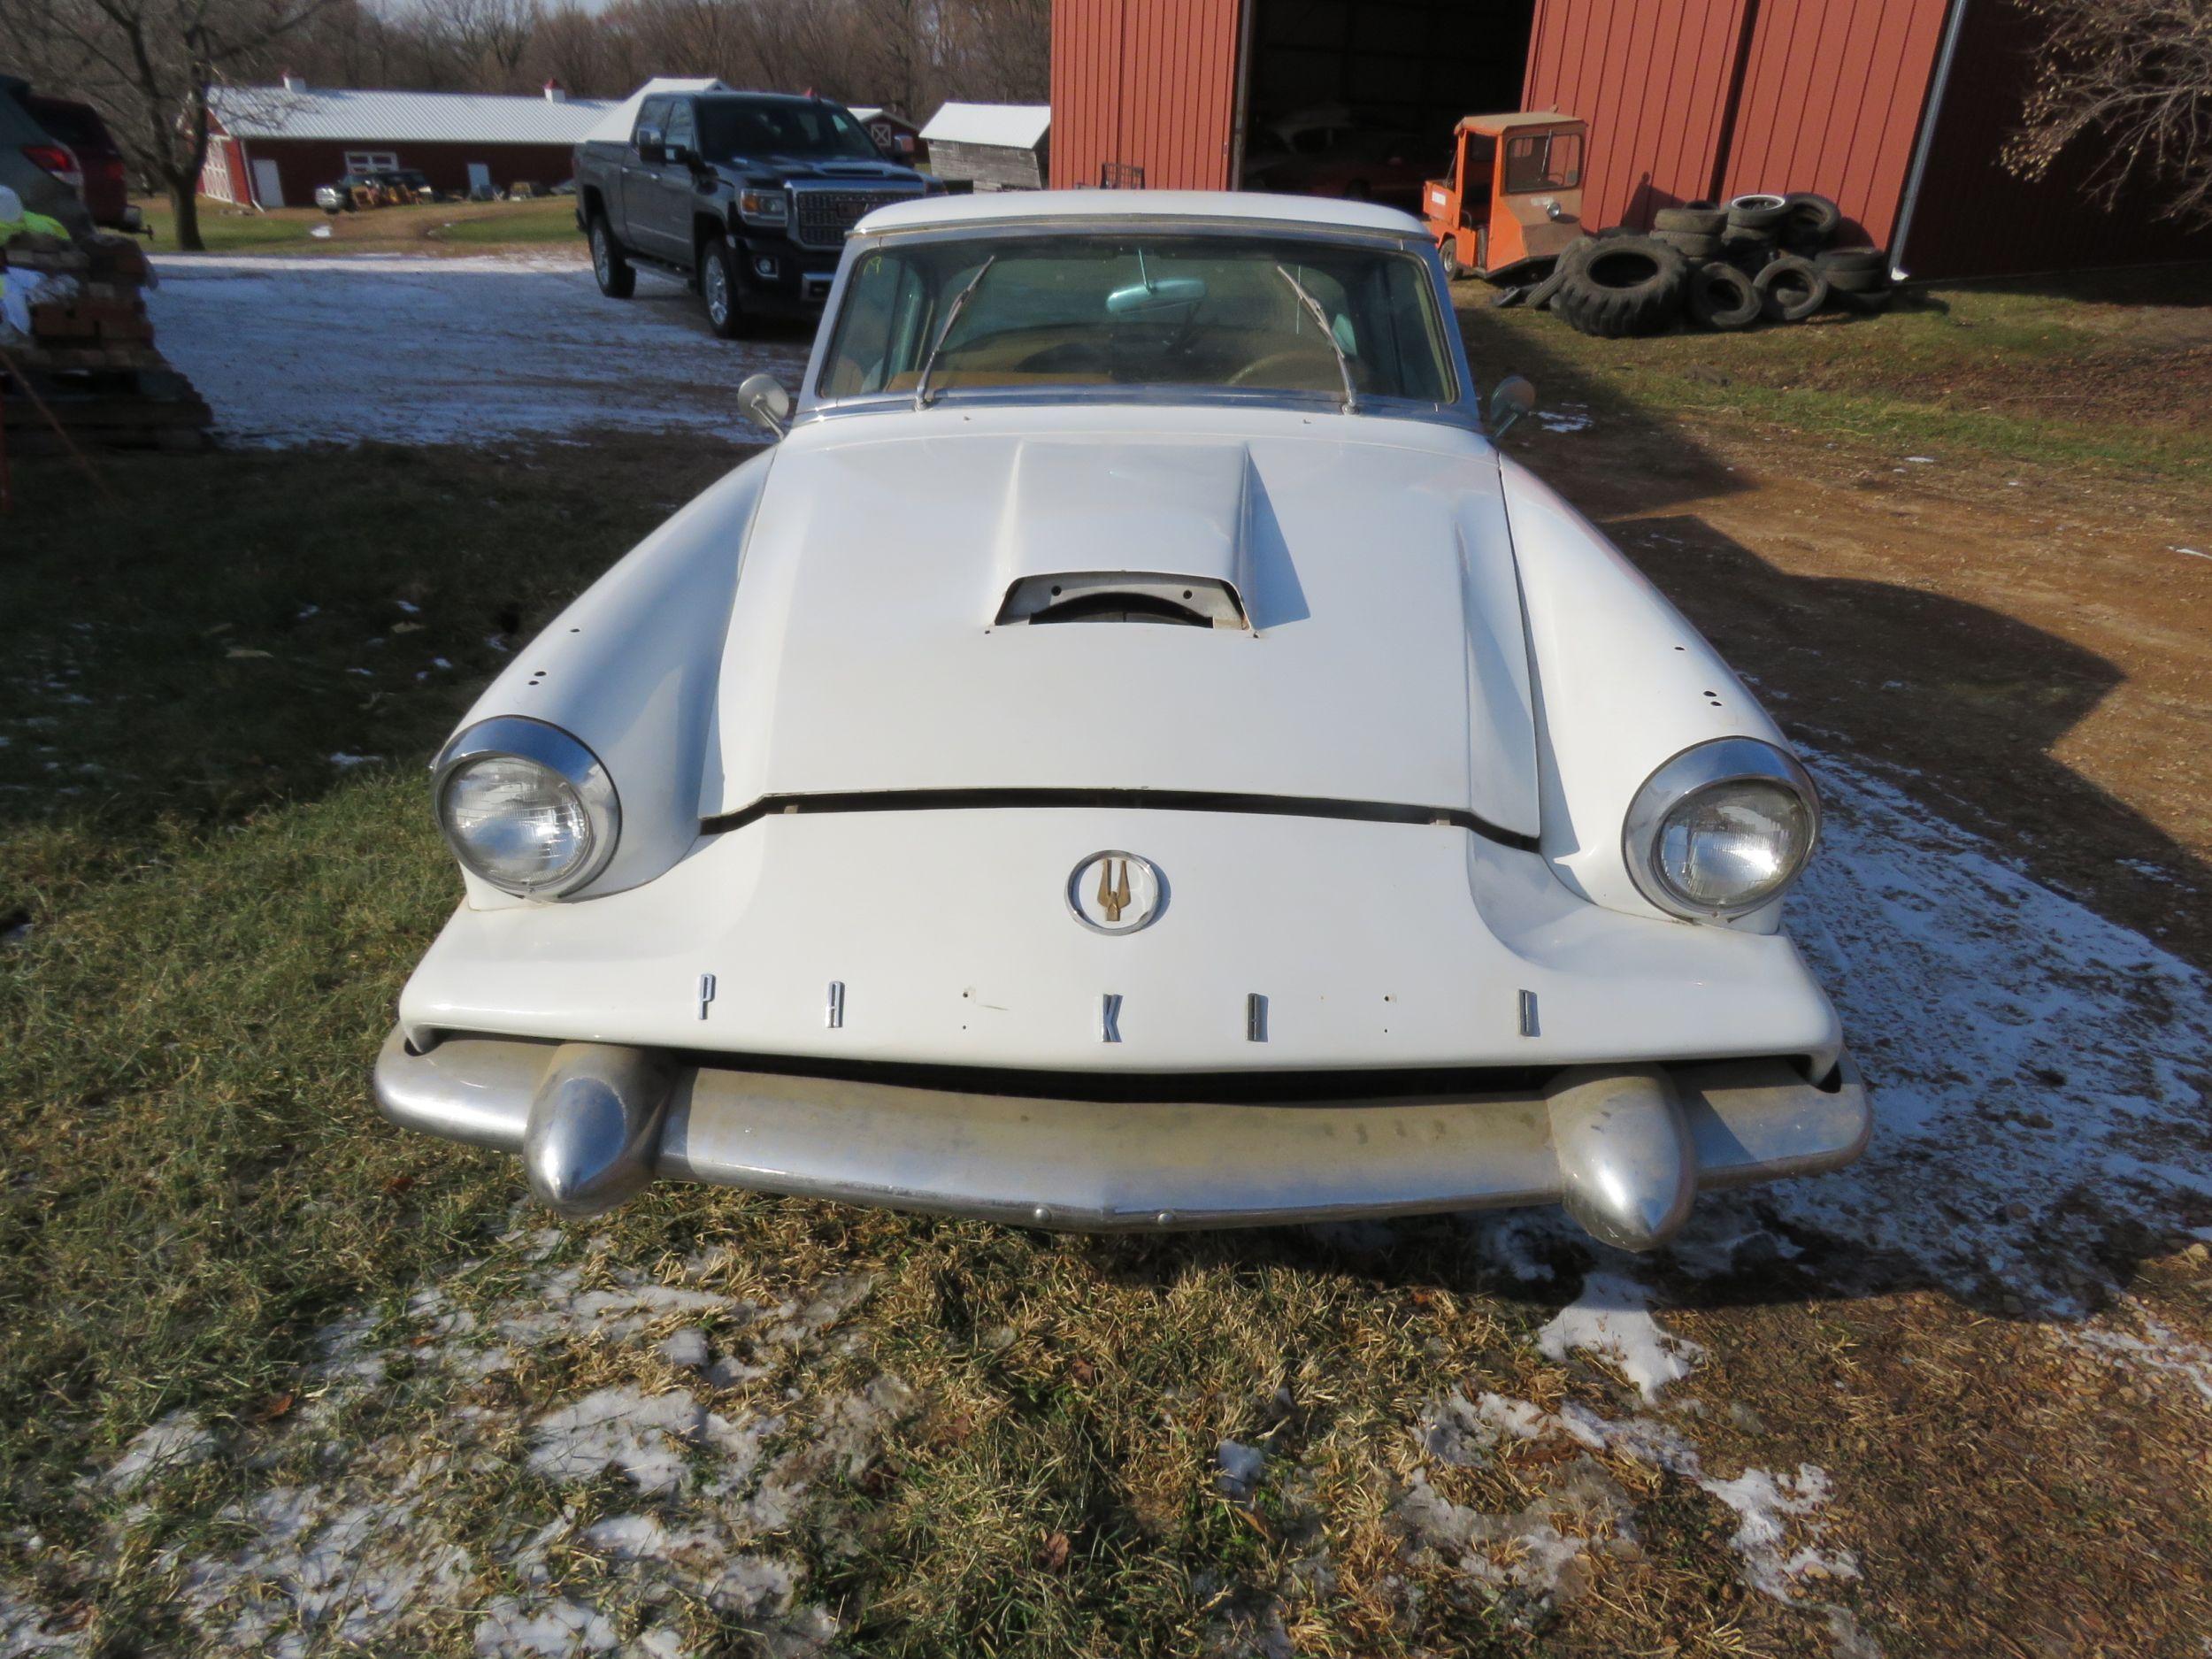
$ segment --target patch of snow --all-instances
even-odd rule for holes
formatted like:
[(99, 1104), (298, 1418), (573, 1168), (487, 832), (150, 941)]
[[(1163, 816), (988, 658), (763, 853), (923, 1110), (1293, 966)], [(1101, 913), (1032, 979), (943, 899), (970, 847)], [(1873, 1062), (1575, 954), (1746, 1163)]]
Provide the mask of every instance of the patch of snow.
[(2137, 1304), (2128, 1304), (2141, 1329), (2141, 1335), (2111, 1328), (2108, 1321), (2101, 1319), (2076, 1328), (2060, 1327), (2062, 1339), (2109, 1363), (2124, 1363), (2131, 1368), (2177, 1376), (2191, 1385), (2203, 1400), (2212, 1403), (2212, 1349), (2186, 1339)]
[(1811, 757), (1826, 795), (1823, 849), (1793, 900), (1792, 933), (1840, 1011), (1847, 1035), (1871, 1086), (1878, 1121), (1867, 1156), (1847, 1171), (1701, 1203), (1698, 1229), (1742, 1227), (1747, 1210), (1844, 1240), (1855, 1256), (1888, 1253), (1918, 1263), (1935, 1280), (1967, 1290), (1995, 1283), (2052, 1312), (2082, 1315), (2112, 1282), (2098, 1250), (2113, 1219), (2170, 1232), (2200, 1218), (2202, 1172), (2212, 1164), (2204, 1057), (2212, 1052), (2212, 984), (2194, 967), (2016, 868), (1979, 838), (1942, 820), (1870, 772), (1826, 756)]
[(1266, 1454), (1263, 1449), (1225, 1439), (1217, 1443), (1216, 1486), (1223, 1494), (1239, 1501), (1248, 1499), (1256, 1489), (1266, 1462)]
[(349, 770), (354, 767), (380, 761), (384, 757), (377, 755), (354, 754), (344, 752), (334, 752), (328, 757), (329, 763), (342, 770)]
[(1535, 419), (1548, 431), (1555, 433), (1571, 433), (1586, 429), (1594, 425), (1594, 419), (1586, 412), (1576, 412), (1571, 410), (1540, 410), (1535, 412)]
[(528, 1467), (550, 1479), (568, 1481), (588, 1479), (611, 1469), (618, 1471), (647, 1494), (679, 1493), (690, 1484), (692, 1450), (710, 1447), (743, 1462), (746, 1473), (757, 1453), (757, 1439), (704, 1408), (689, 1392), (680, 1389), (649, 1396), (635, 1386), (618, 1386), (599, 1390), (570, 1405), (544, 1415), (534, 1425)]
[(488, 1602), (475, 1631), (473, 1645), (478, 1659), (570, 1659), (575, 1655), (608, 1652), (618, 1644), (618, 1632), (611, 1620), (596, 1610), (565, 1597), (544, 1601), (529, 1609), (514, 1596), (499, 1596)]
[(755, 435), (736, 407), (735, 387), (749, 373), (766, 369), (795, 384), (810, 346), (802, 330), (772, 342), (725, 342), (712, 336), (696, 300), (673, 283), (641, 281), (636, 302), (612, 305), (598, 294), (584, 262), (541, 257), (163, 257), (155, 261), (165, 280), (149, 299), (164, 351), (209, 401), (220, 430), (234, 441), (280, 446), (334, 441), (478, 444), (502, 438), (569, 438), (598, 427), (657, 432), (685, 427), (736, 436)]
[(673, 1333), (663, 1340), (657, 1351), (672, 1365), (683, 1369), (700, 1370), (707, 1366), (710, 1357), (710, 1346), (705, 1333), (696, 1327), (687, 1327)]
[(205, 1461), (216, 1448), (216, 1437), (193, 1413), (181, 1409), (170, 1413), (146, 1428), (130, 1441), (122, 1456), (102, 1476), (102, 1484), (111, 1491), (131, 1493), (150, 1478)]
[(2212, 559), (2212, 554), (2189, 547), (2172, 545), (2168, 549), (2185, 556), (2206, 559)]
[(1639, 1281), (1617, 1273), (1594, 1271), (1586, 1275), (1579, 1294), (1540, 1331), (1537, 1346), (1547, 1357), (1563, 1361), (1573, 1349), (1581, 1349), (1609, 1361), (1639, 1391), (1646, 1403), (1654, 1403), (1666, 1386), (1688, 1376), (1703, 1352), (1696, 1344), (1664, 1331), (1651, 1314), (1652, 1292)]

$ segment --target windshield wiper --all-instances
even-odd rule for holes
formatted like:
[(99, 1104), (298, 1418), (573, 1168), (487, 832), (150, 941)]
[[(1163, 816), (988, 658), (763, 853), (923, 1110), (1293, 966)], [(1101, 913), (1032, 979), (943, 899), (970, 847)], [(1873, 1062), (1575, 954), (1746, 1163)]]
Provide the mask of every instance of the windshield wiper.
[(945, 323), (925, 359), (917, 382), (915, 405), (917, 411), (927, 407), (931, 400), (929, 383), (935, 364), (963, 311), (998, 256), (994, 254), (985, 259), (972, 278), (949, 307)]
[(1275, 268), (1314, 319), (1335, 357), (1344, 388), (1341, 409), (1347, 414), (1356, 411), (1357, 396), (1348, 356), (1339, 341), (1323, 307), (1286, 267), (1278, 263)]

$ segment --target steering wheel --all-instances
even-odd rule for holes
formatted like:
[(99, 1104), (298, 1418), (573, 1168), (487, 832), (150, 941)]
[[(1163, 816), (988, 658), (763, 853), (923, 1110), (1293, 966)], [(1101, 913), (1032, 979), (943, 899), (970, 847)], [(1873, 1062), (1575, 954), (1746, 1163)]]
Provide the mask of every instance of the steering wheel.
[(1227, 385), (1241, 387), (1256, 382), (1267, 383), (1269, 377), (1280, 371), (1295, 366), (1312, 366), (1313, 354), (1303, 349), (1286, 349), (1277, 351), (1241, 367), (1227, 378)]

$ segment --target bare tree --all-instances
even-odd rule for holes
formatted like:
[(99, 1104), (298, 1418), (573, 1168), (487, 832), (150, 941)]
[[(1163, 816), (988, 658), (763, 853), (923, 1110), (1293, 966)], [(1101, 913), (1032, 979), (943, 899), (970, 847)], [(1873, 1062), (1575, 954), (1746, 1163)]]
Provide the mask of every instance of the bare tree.
[(97, 105), (111, 118), (118, 142), (142, 173), (161, 181), (172, 202), (179, 247), (202, 250), (196, 191), (209, 146), (211, 88), (231, 78), (268, 74), (275, 50), (319, 11), (327, 0), (8, 0), (11, 15), (21, 12), (28, 25), (27, 38), (39, 42), (40, 77)]
[(2047, 32), (2022, 122), (2003, 152), (2006, 166), (2019, 176), (2039, 179), (2070, 146), (2092, 142), (2104, 147), (2086, 175), (2093, 196), (2109, 208), (2131, 179), (2142, 178), (2170, 196), (2164, 212), (2192, 226), (2212, 225), (2212, 0), (2026, 0), (2027, 9), (2045, 23)]
[(543, 19), (538, 0), (420, 0), (415, 13), (424, 40), (443, 47), (457, 82), (472, 89), (517, 91), (517, 70)]

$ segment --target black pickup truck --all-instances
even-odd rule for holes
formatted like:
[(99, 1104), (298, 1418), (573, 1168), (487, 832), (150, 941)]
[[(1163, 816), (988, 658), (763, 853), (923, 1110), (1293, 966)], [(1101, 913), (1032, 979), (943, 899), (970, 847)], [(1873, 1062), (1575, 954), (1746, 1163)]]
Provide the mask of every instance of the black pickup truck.
[(849, 110), (821, 98), (742, 92), (655, 95), (643, 101), (627, 142), (587, 141), (576, 151), (577, 218), (590, 242), (595, 274), (603, 294), (623, 299), (634, 293), (636, 264), (650, 265), (681, 277), (701, 295), (710, 325), (722, 337), (739, 337), (757, 317), (817, 315), (826, 300), (847, 233), (867, 211), (943, 188), (913, 170), (887, 159)]

